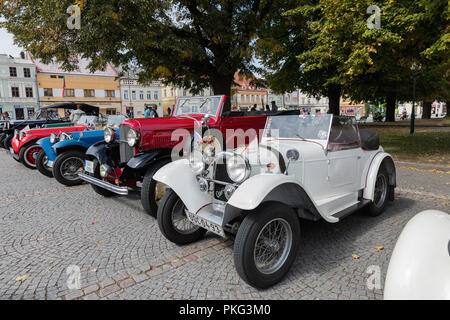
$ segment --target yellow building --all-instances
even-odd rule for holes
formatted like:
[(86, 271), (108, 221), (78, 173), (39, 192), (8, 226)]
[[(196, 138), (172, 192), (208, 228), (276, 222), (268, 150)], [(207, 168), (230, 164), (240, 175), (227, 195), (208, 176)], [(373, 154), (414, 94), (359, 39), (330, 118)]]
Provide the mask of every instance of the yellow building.
[[(187, 89), (180, 88), (169, 85), (162, 87), (162, 105), (164, 117), (169, 115), (168, 111), (169, 107), (172, 112), (177, 98), (182, 97), (193, 96), (193, 94)], [(194, 96), (208, 96), (212, 95), (212, 90), (208, 88), (203, 90), (200, 94)]]
[[(77, 70), (69, 72), (62, 70), (58, 64), (43, 64), (40, 60), (32, 59), (36, 66), (40, 106), (42, 107), (51, 105), (57, 103), (71, 102), (78, 103), (86, 103), (100, 108), (100, 113), (105, 114), (126, 114), (121, 109), (121, 102), (120, 85), (117, 72), (112, 65), (108, 64), (105, 70), (91, 73), (87, 67), (88, 61), (81, 58)], [(65, 89), (63, 94), (64, 80), (65, 82)]]

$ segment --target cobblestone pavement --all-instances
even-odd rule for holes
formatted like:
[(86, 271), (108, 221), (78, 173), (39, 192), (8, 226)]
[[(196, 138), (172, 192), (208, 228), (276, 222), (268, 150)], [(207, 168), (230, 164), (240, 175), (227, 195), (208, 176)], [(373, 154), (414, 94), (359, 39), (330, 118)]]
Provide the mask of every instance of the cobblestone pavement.
[[(382, 299), (382, 290), (369, 290), (366, 284), (369, 274), (365, 272), (370, 265), (381, 267), (383, 284), (390, 256), (400, 232), (409, 219), (424, 209), (435, 208), (449, 212), (450, 178), (449, 168), (434, 169), (429, 166), (415, 166), (405, 163), (398, 163), (398, 181), (397, 198), (380, 217), (372, 218), (359, 214), (352, 215), (337, 224), (322, 222), (302, 222), (302, 244), (295, 264), (285, 280), (268, 290), (258, 291), (245, 284), (235, 272), (232, 256), (232, 240), (226, 240), (210, 235), (198, 243), (182, 247), (170, 243), (160, 234), (156, 221), (144, 213), (138, 197), (105, 199), (95, 194), (88, 185), (67, 188), (33, 170), (26, 169), (2, 150), (0, 154), (0, 299), (231, 299), (235, 298), (262, 299)], [(66, 272), (71, 265), (79, 266), (81, 273), (81, 290), (69, 290), (67, 283), (71, 273)], [(374, 246), (384, 246), (383, 250), (376, 250)], [(360, 259), (353, 259), (352, 254), (358, 255)]]

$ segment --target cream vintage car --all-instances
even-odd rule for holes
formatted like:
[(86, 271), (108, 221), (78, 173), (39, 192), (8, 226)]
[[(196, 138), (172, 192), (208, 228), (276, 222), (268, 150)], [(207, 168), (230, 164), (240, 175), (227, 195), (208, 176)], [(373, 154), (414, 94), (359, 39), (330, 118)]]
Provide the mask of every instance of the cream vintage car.
[(330, 223), (336, 223), (346, 216), (364, 207), (369, 215), (376, 216), (382, 213), (389, 200), (393, 202), (396, 183), (396, 171), (393, 158), (382, 150), (376, 131), (359, 130), (353, 118), (336, 117), (328, 114), (311, 116), (297, 115), (275, 115), (269, 117), (259, 143), (256, 138), (250, 144), (231, 151), (217, 152), (217, 147), (205, 146), (201, 139), (187, 158), (175, 161), (163, 167), (155, 174), (154, 179), (165, 184), (168, 188), (158, 210), (157, 217), (161, 232), (172, 242), (182, 245), (199, 240), (208, 230), (223, 237), (234, 236), (234, 262), (239, 275), (249, 284), (258, 288), (266, 288), (279, 282), (289, 270), (296, 257), (300, 239), (300, 226), (303, 219), (316, 221), (322, 219)]

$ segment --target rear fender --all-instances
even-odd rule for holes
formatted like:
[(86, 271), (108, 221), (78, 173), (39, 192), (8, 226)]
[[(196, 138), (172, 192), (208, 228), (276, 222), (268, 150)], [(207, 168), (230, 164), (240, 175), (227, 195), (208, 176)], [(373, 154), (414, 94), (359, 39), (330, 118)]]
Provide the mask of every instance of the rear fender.
[(187, 159), (181, 159), (168, 164), (157, 171), (153, 178), (155, 180), (163, 183), (174, 191), (180, 198), (190, 212), (195, 213), (197, 212), (205, 206), (211, 203), (211, 199), (209, 195), (200, 191), (196, 176), (193, 173)]
[[(383, 152), (379, 152), (374, 158), (371, 163), (368, 171), (366, 180), (366, 184), (363, 195), (364, 199), (373, 201), (374, 197), (376, 179), (379, 170), (382, 165), (386, 168), (389, 178), (389, 183), (392, 191), (396, 186), (396, 170), (394, 162), (392, 157), (390, 154)], [(389, 195), (391, 202), (393, 199), (393, 192)]]

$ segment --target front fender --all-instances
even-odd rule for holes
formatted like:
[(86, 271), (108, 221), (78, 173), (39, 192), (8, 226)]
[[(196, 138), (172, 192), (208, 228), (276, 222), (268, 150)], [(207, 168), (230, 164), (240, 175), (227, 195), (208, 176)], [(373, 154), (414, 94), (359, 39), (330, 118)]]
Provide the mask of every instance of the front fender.
[[(117, 142), (112, 143), (108, 144), (103, 141), (101, 141), (89, 147), (87, 151), (86, 150), (86, 155), (91, 156), (97, 159), (100, 164), (107, 164), (113, 166), (112, 161), (118, 161), (120, 156), (119, 149), (119, 143)], [(111, 162), (108, 161), (109, 158), (111, 158)]]
[(381, 165), (384, 162), (389, 175), (389, 183), (392, 187), (396, 188), (396, 170), (394, 162), (392, 157), (390, 154), (383, 152), (379, 152), (373, 159), (371, 163), (367, 174), (366, 183), (363, 195), (363, 199), (372, 200), (373, 202), (374, 197), (376, 178)]
[(334, 222), (339, 221), (335, 218), (327, 215), (321, 211), (308, 192), (300, 182), (292, 177), (281, 174), (259, 174), (250, 178), (240, 185), (229, 200), (227, 204), (242, 210), (253, 210), (259, 206), (262, 202), (277, 201), (285, 204), (291, 207), (301, 207), (308, 210), (312, 215), (324, 218), (327, 222)]
[(128, 161), (127, 166), (128, 167), (135, 170), (143, 169), (144, 168), (155, 160), (155, 159), (170, 155), (170, 154), (167, 150), (161, 149), (154, 149), (152, 151), (137, 155)]
[(56, 159), (57, 155), (54, 149), (53, 150), (53, 145), (50, 141), (50, 138), (46, 137), (48, 138), (43, 138), (39, 140), (38, 140), (37, 144), (40, 145), (46, 154), (49, 161), (53, 161)]
[(173, 190), (180, 198), (190, 212), (195, 213), (199, 211), (203, 207), (211, 203), (211, 197), (207, 194), (200, 191), (196, 176), (193, 173), (187, 159), (181, 159), (168, 164), (157, 171), (153, 178), (155, 180), (163, 183)]
[(57, 154), (59, 152), (57, 151), (64, 148), (73, 147), (81, 147), (85, 149), (87, 149), (93, 144), (86, 143), (85, 141), (76, 139), (72, 139), (74, 140), (66, 140), (58, 142), (54, 145), (53, 144), (53, 148)]

